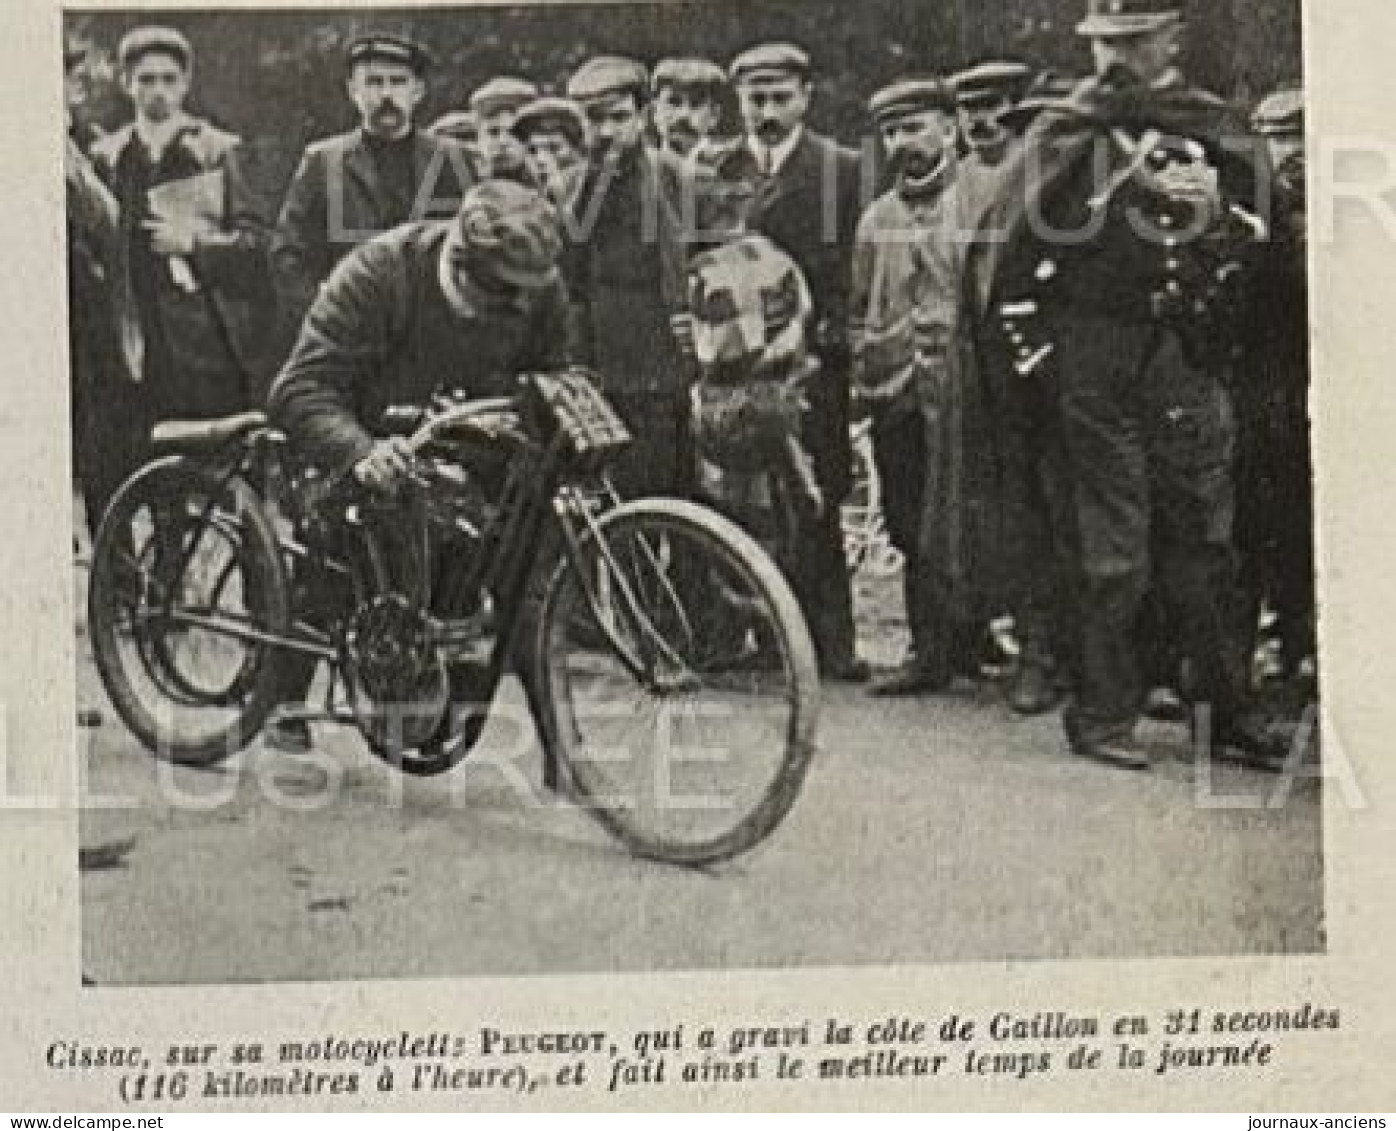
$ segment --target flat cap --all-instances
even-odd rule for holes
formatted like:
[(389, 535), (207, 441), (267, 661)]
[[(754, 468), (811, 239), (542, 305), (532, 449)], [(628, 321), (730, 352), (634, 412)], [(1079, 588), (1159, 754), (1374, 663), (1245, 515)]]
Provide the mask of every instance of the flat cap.
[(466, 142), (473, 142), (479, 139), (479, 120), (472, 111), (452, 111), (441, 116), (429, 126), (427, 131), (431, 136), (449, 138)]
[(731, 80), (736, 83), (788, 78), (792, 76), (807, 78), (810, 72), (811, 62), (808, 53), (794, 44), (779, 42), (754, 46), (737, 55), (730, 64), (729, 73)]
[(474, 113), (485, 115), (507, 110), (517, 110), (536, 100), (540, 93), (536, 85), (527, 79), (515, 76), (496, 76), (485, 82), (470, 95), (469, 104)]
[(633, 93), (642, 99), (649, 89), (649, 76), (645, 67), (634, 59), (618, 56), (598, 56), (587, 61), (572, 75), (567, 84), (566, 92), (568, 97), (583, 104), (622, 94)]
[(652, 78), (652, 87), (656, 92), (664, 87), (715, 91), (727, 86), (727, 75), (714, 61), (696, 57), (665, 58), (655, 68)]
[(128, 70), (146, 55), (154, 53), (168, 54), (178, 60), (182, 68), (189, 69), (193, 60), (193, 49), (187, 38), (179, 31), (169, 26), (141, 26), (131, 30), (120, 41), (117, 52), (119, 64), (122, 70)]
[(951, 86), (943, 80), (934, 78), (906, 79), (891, 84), (876, 92), (870, 100), (868, 106), (871, 117), (879, 124), (910, 114), (930, 110), (953, 112), (955, 105), (955, 97)]
[(1154, 32), (1179, 22), (1183, 16), (1183, 0), (1088, 0), (1087, 16), (1075, 27), (1078, 35), (1094, 38), (1126, 37)]
[(1297, 87), (1277, 91), (1264, 98), (1255, 109), (1251, 120), (1252, 128), (1259, 134), (1268, 136), (1287, 135), (1303, 135), (1305, 127), (1305, 112), (1303, 91)]
[(577, 149), (585, 149), (588, 140), (589, 126), (584, 112), (579, 104), (570, 99), (554, 97), (539, 98), (522, 109), (514, 123), (511, 132), (521, 143), (538, 131), (555, 130), (562, 132)]
[(350, 43), (347, 54), (347, 64), (351, 68), (363, 62), (376, 61), (390, 63), (407, 67), (419, 77), (424, 76), (430, 66), (430, 56), (425, 47), (406, 37), (384, 33), (372, 33), (357, 37)]
[(951, 78), (957, 102), (968, 105), (985, 99), (1007, 95), (1016, 99), (1028, 85), (1033, 75), (1032, 69), (1024, 63), (1008, 60), (993, 60), (981, 63), (958, 73)]

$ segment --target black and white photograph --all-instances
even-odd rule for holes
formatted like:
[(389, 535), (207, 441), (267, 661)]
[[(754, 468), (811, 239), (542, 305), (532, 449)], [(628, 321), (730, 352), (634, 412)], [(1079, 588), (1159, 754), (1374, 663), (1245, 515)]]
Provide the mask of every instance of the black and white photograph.
[(67, 241), (82, 983), (113, 987), (1324, 955), (1329, 950), (1323, 800), (1346, 753), (1320, 738), (1305, 76), (1301, 0), (652, 0), (418, 7), (66, 8), (62, 21)]

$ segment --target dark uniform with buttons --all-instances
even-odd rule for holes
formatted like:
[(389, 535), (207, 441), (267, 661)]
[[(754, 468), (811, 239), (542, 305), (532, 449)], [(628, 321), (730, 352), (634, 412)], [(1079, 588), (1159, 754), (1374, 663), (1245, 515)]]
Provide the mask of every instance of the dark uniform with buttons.
[[(1186, 88), (1178, 77), (1152, 89), (1117, 76), (1089, 81), (1046, 128), (1048, 138), (1075, 137), (1078, 159), (1052, 168), (1049, 156), (1035, 216), (1000, 263), (994, 286), (1005, 348), (1022, 376), (1050, 370), (1052, 409), (1066, 458), (1072, 493), (1067, 518), (1080, 542), (1079, 687), (1066, 721), (1073, 744), (1083, 754), (1129, 739), (1145, 698), (1134, 635), (1145, 596), (1156, 586), (1168, 612), (1168, 627), (1192, 665), (1192, 693), (1210, 705), (1223, 735), (1243, 709), (1229, 620), (1234, 581), (1233, 549), (1235, 428), (1230, 398), (1221, 378), (1230, 360), (1231, 305), (1258, 234), (1255, 221), (1222, 186), (1203, 226), (1196, 204), (1175, 192), (1174, 170), (1189, 167), (1195, 177), (1221, 159), (1217, 129), (1187, 140), (1185, 109), (1217, 105), (1209, 96)], [(1100, 0), (1094, 8), (1159, 6), (1157, 0)], [(1109, 150), (1109, 169), (1102, 174), (1091, 154)], [(1044, 146), (1042, 130), (1033, 130), (1028, 143)]]

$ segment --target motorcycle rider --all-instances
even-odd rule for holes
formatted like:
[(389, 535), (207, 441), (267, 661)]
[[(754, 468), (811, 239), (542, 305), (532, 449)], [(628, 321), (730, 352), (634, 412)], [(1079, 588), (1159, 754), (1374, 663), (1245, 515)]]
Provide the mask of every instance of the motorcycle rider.
[[(348, 474), (373, 491), (392, 492), (412, 468), (412, 455), (404, 438), (375, 436), (388, 407), (424, 403), (441, 390), (459, 391), (473, 398), (510, 394), (516, 373), (562, 368), (570, 357), (567, 299), (558, 264), (564, 243), (555, 210), (540, 194), (515, 182), (493, 180), (470, 189), (453, 221), (404, 226), (364, 244), (336, 268), (307, 314), (295, 346), (272, 388), (268, 413), (288, 437), (297, 459), (332, 478)], [(292, 715), (273, 725), (272, 740), (284, 749), (306, 749), (311, 741), (308, 724)], [(314, 671), (312, 660), (287, 676), (287, 701), (304, 699)]]

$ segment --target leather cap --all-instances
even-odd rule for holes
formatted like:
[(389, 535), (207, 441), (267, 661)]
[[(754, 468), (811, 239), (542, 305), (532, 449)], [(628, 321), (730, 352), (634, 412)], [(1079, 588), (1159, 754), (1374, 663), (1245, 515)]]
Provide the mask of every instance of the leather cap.
[(556, 211), (539, 192), (513, 181), (495, 179), (485, 181), (473, 187), (466, 193), (454, 223), (453, 237), (467, 252), (474, 268), (521, 289), (536, 289), (549, 285), (558, 278), (558, 261), (563, 247), (561, 226)]

